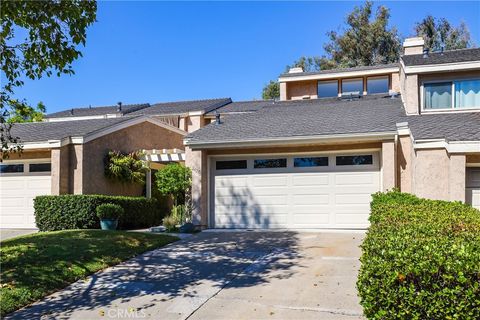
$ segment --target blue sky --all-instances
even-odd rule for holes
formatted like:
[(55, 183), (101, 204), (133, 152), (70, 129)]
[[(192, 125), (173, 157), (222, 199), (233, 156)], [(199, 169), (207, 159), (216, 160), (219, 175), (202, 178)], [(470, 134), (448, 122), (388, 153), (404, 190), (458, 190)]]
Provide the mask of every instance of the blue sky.
[[(303, 55), (322, 55), (326, 32), (341, 27), (346, 16), (354, 6), (363, 3), (350, 1), (324, 2), (156, 2), (99, 2), (96, 23), (89, 29), (86, 47), (82, 49), (84, 56), (74, 63), (75, 75), (49, 78), (26, 82), (25, 86), (17, 91), (17, 97), (25, 98), (32, 104), (43, 101), (48, 113), (73, 107), (111, 105), (121, 101), (125, 103), (155, 102), (223, 97), (231, 97), (235, 100), (248, 100), (260, 97), (263, 85), (283, 71), (286, 65)], [(456, 25), (462, 20), (466, 22), (477, 45), (480, 45), (480, 1), (468, 2), (452, 1), (376, 2), (391, 8), (391, 24), (397, 27), (403, 36), (412, 35), (414, 23), (428, 14), (438, 17), (444, 17)]]

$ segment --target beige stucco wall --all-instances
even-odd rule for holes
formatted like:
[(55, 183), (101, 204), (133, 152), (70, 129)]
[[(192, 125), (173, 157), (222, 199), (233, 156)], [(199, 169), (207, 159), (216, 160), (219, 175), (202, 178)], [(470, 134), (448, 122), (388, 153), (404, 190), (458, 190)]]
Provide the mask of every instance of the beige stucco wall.
[(69, 174), (70, 158), (70, 154), (69, 145), (51, 150), (51, 191), (53, 195), (67, 194), (69, 191)]
[(405, 74), (403, 68), (401, 68), (400, 75), (400, 85), (402, 98), (407, 115), (412, 115), (419, 114), (419, 89), (418, 74)]
[(280, 100), (283, 101), (287, 100), (287, 83), (283, 82), (280, 82), (280, 86), (279, 84), (280, 90)]
[(397, 71), (396, 73), (392, 73), (390, 79), (390, 89), (395, 92), (400, 92), (400, 75)]
[(69, 145), (69, 173), (68, 171), (69, 178), (69, 193), (74, 194), (83, 194), (83, 160), (84, 156), (83, 151), (83, 145)]
[(382, 190), (385, 191), (391, 190), (396, 187), (396, 148), (395, 141), (382, 141), (381, 159), (382, 179)]
[(414, 154), (412, 142), (411, 137), (407, 135), (405, 136), (400, 136), (398, 140), (397, 147), (397, 176), (398, 188), (403, 192), (412, 192), (413, 176), (413, 160)]
[(183, 149), (183, 135), (158, 126), (148, 122), (144, 122), (112, 133), (93, 140), (83, 145), (83, 172), (78, 174), (82, 174), (83, 190), (84, 194), (134, 195), (142, 195), (143, 186), (132, 184), (125, 184), (107, 179), (104, 174), (104, 157), (109, 150), (117, 150), (123, 152), (131, 152), (143, 149), (171, 149), (176, 148)]
[(193, 151), (190, 147), (185, 147), (185, 159), (186, 157), (185, 165), (192, 170), (192, 194), (193, 213), (192, 211), (193, 219), (193, 223), (197, 226), (203, 229), (208, 227), (208, 174), (207, 151)]
[(466, 161), (466, 156), (461, 154), (448, 154), (445, 149), (429, 149), (425, 150), (416, 150), (416, 155), (414, 161), (414, 184), (413, 193), (420, 197), (442, 200), (459, 201), (465, 201), (465, 183)]

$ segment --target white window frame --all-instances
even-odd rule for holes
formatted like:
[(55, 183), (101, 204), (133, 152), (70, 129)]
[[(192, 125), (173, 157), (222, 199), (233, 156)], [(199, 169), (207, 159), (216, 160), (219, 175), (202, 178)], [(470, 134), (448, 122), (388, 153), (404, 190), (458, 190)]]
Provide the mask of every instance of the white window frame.
[[(470, 78), (448, 79), (437, 80), (423, 81), (421, 84), (420, 96), (421, 108), (422, 113), (448, 112), (454, 111), (458, 112), (475, 110), (479, 110), (480, 106), (471, 107), (465, 108), (461, 108), (455, 107), (455, 82), (464, 81), (480, 80), (480, 78), (474, 77), (476, 78)], [(447, 108), (431, 109), (425, 108), (425, 84), (436, 83), (447, 83), (451, 81), (451, 108)]]
[[(362, 87), (360, 91), (359, 92), (363, 95), (367, 95), (367, 92), (363, 89), (365, 89), (366, 82), (365, 84), (365, 77), (359, 77), (355, 78), (348, 78), (342, 79), (341, 86), (341, 94), (343, 94), (346, 92), (343, 90), (343, 86), (344, 82), (352, 82), (360, 80), (362, 84)], [(347, 93), (349, 92), (351, 91), (347, 91)]]
[(35, 159), (15, 160), (4, 160), (2, 164), (7, 165), (24, 165), (23, 172), (5, 173), (0, 174), (0, 177), (13, 176), (26, 176), (33, 175), (37, 176), (42, 175), (51, 175), (51, 171), (39, 172), (30, 173), (29, 169), (30, 171), (29, 165), (32, 164), (36, 164), (51, 163), (51, 159), (47, 158), (43, 158), (39, 159)]

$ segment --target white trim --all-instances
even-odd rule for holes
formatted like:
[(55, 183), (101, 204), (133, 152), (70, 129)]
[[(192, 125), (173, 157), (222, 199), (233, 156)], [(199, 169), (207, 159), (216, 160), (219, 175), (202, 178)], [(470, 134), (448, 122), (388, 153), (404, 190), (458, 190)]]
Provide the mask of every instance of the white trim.
[(319, 135), (313, 136), (283, 137), (276, 138), (258, 139), (232, 140), (199, 142), (189, 141), (188, 139), (184, 139), (184, 144), (194, 149), (241, 147), (260, 146), (283, 145), (290, 145), (294, 144), (322, 142), (330, 143), (351, 141), (356, 142), (375, 141), (389, 139), (393, 139), (397, 133), (397, 131), (391, 131), (389, 132), (374, 132), (370, 133), (348, 134)]
[(94, 132), (88, 134), (83, 137), (83, 144), (98, 138), (109, 134), (129, 127), (138, 124), (145, 122), (148, 122), (185, 136), (187, 132), (173, 126), (167, 124), (158, 120), (145, 116), (141, 116), (143, 117), (134, 118), (106, 128), (98, 130)]
[(454, 141), (448, 142), (444, 139), (424, 139), (420, 140), (415, 140), (413, 146), (415, 150), (422, 149), (446, 149), (450, 153), (480, 153), (480, 141)]
[(58, 117), (46, 118), (42, 121), (47, 122), (57, 122), (72, 121), (85, 120), (98, 119), (117, 118), (122, 116), (122, 114), (102, 114), (102, 115), (82, 116), (62, 117)]
[(467, 167), (480, 167), (480, 163), (468, 163), (467, 161), (466, 166)]
[(403, 43), (403, 47), (406, 48), (412, 47), (421, 46), (423, 47), (425, 42), (423, 38), (424, 37), (413, 37), (411, 38), (406, 38)]
[(409, 66), (404, 65), (403, 61), (400, 62), (404, 70), (405, 74), (415, 74), (437, 72), (454, 71), (471, 70), (476, 69), (480, 69), (480, 61), (468, 62), (459, 62), (440, 64), (427, 65)]
[(279, 77), (278, 80), (280, 82), (289, 82), (309, 80), (321, 80), (339, 78), (361, 77), (366, 76), (387, 74), (399, 72), (399, 67), (388, 67), (390, 68), (375, 69), (369, 70), (347, 71), (343, 71), (339, 70), (338, 72), (321, 74), (303, 75), (283, 77)]
[(204, 114), (204, 111), (190, 111), (189, 113), (188, 111), (188, 116), (200, 116)]

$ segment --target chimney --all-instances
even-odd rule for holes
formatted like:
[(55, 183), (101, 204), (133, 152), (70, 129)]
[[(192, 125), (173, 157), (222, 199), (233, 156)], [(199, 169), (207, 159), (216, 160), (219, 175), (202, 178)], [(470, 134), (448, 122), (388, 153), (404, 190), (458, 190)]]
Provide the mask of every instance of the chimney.
[(120, 112), (122, 111), (122, 102), (118, 102), (117, 105), (118, 103), (117, 111)]
[(303, 73), (304, 71), (302, 67), (293, 67), (295, 68), (290, 68), (288, 73), (290, 74), (295, 73)]
[(424, 49), (424, 39), (421, 37), (414, 37), (410, 38), (406, 38), (403, 44), (404, 51), (404, 55), (407, 55), (422, 54)]

